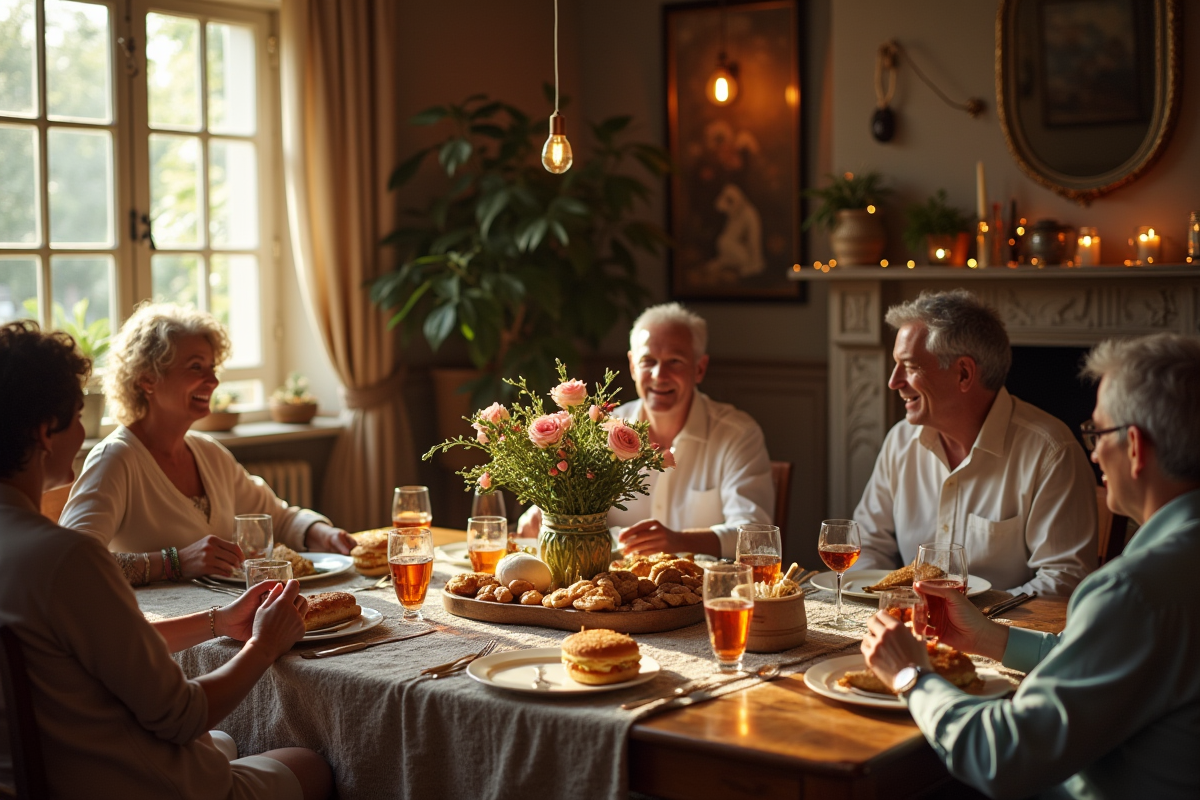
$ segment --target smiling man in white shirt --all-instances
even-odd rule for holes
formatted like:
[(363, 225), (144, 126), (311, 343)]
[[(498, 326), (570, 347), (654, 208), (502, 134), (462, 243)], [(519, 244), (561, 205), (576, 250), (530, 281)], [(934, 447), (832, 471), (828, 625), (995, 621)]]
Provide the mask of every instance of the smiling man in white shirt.
[[(626, 503), (627, 510), (611, 509), (608, 524), (619, 532), (619, 542), (627, 553), (680, 552), (706, 553), (731, 558), (735, 555), (738, 525), (750, 522), (770, 523), (774, 497), (769, 458), (761, 429), (749, 415), (728, 404), (713, 401), (697, 389), (708, 367), (706, 321), (675, 302), (647, 308), (634, 323), (630, 336), (629, 366), (640, 399), (617, 406), (613, 416), (650, 421), (650, 442), (673, 453), (677, 467), (661, 473), (652, 471), (648, 474), (649, 494)], [(522, 535), (536, 535), (541, 514), (533, 507), (521, 519)]]
[(887, 385), (904, 399), (905, 418), (888, 433), (854, 517), (862, 527), (863, 551), (855, 567), (892, 569), (914, 561), (919, 544), (933, 540), (964, 544), (971, 574), (989, 580), (994, 588), (1012, 592), (1036, 592), (1042, 596), (1066, 596), (1097, 565), (1095, 480), (1082, 449), (1064, 422), (1010, 395), (1003, 386), (1012, 360), (1007, 334), (997, 314), (964, 289), (934, 294), (924, 293), (916, 300), (890, 308), (885, 321), (898, 331), (893, 353), (896, 366)]

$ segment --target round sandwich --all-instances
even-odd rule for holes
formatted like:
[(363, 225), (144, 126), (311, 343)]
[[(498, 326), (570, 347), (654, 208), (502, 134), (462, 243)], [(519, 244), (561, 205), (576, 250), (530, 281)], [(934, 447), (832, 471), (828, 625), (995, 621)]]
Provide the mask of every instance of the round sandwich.
[(357, 604), (353, 595), (346, 592), (327, 592), (308, 596), (308, 609), (304, 621), (306, 632), (322, 629), (361, 616), (362, 610)]
[(604, 629), (583, 631), (566, 637), (561, 644), (562, 658), (568, 677), (579, 683), (593, 685), (613, 684), (632, 679), (639, 673), (640, 654), (638, 646), (634, 639), (627, 635)]
[(389, 572), (388, 555), (388, 532), (376, 530), (367, 532), (357, 537), (359, 543), (351, 552), (355, 567), (363, 576), (381, 576)]

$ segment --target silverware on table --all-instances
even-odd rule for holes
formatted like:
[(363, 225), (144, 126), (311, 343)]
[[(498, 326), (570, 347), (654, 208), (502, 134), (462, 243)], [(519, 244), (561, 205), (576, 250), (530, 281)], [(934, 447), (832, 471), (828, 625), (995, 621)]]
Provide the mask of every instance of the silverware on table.
[(242, 592), (214, 582), (210, 582), (202, 578), (198, 578), (190, 581), (195, 585), (212, 591), (231, 595), (239, 597), (243, 594)]
[(1031, 593), (1022, 593), (1015, 596), (991, 605), (982, 611), (986, 617), (993, 618), (1029, 601), (1037, 597), (1037, 592)]
[(492, 638), (476, 653), (468, 654), (449, 662), (422, 670), (418, 678), (427, 677), (434, 679), (445, 677), (464, 671), (473, 661), (491, 654), (499, 644), (498, 638)]
[(322, 651), (307, 651), (300, 654), (302, 658), (311, 659), (319, 659), (358, 651), (379, 645), (403, 641), (431, 634), (436, 632), (440, 629), (434, 626), (421, 631), (404, 635), (366, 642), (362, 642), (345, 645)]
[(377, 582), (368, 586), (352, 588), (347, 591), (352, 592), (352, 593), (387, 588), (391, 586), (392, 576), (389, 574), (382, 576)]
[(655, 696), (641, 700), (628, 702), (620, 706), (624, 710), (637, 709), (660, 701), (664, 706), (673, 701), (696, 696), (743, 680), (756, 678), (758, 680), (741, 688), (748, 688), (753, 685), (774, 680), (780, 677), (783, 669), (811, 660), (814, 656), (807, 656), (803, 658), (787, 661), (770, 663), (761, 666), (751, 673), (738, 675), (731, 678), (713, 678), (696, 681), (689, 685), (678, 687), (668, 694)]

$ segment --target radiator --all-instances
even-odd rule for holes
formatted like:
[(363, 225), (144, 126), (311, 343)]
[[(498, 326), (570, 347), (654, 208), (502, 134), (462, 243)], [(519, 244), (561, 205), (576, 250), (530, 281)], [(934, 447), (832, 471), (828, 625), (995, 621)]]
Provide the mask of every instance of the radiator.
[(250, 474), (258, 476), (282, 499), (291, 505), (307, 508), (312, 508), (312, 470), (309, 462), (299, 459), (289, 459), (245, 463), (244, 467)]

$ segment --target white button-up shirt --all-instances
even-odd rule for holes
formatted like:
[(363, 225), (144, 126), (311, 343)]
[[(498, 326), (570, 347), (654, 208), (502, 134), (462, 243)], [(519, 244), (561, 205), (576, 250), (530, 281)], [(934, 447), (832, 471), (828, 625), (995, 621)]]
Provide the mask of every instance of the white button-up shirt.
[[(647, 519), (655, 519), (672, 530), (710, 527), (721, 541), (722, 557), (735, 557), (738, 525), (750, 522), (771, 523), (775, 499), (769, 457), (761, 429), (752, 417), (729, 404), (715, 402), (696, 389), (685, 426), (675, 438), (672, 449), (678, 467), (662, 472), (650, 471), (648, 475), (649, 496), (640, 496), (625, 504), (628, 510), (611, 509), (608, 518), (610, 527), (623, 528)], [(641, 399), (617, 407), (612, 414), (628, 420), (643, 419)]]
[(854, 516), (861, 526), (863, 551), (855, 567), (892, 569), (914, 561), (919, 545), (931, 540), (964, 544), (970, 573), (988, 580), (995, 588), (1010, 592), (1035, 591), (1042, 596), (1067, 596), (1097, 565), (1097, 506), (1094, 475), (1084, 453), (1065, 424), (1049, 414), (1000, 390), (969, 454), (956, 469), (951, 470), (938, 432), (902, 420), (889, 431)]

